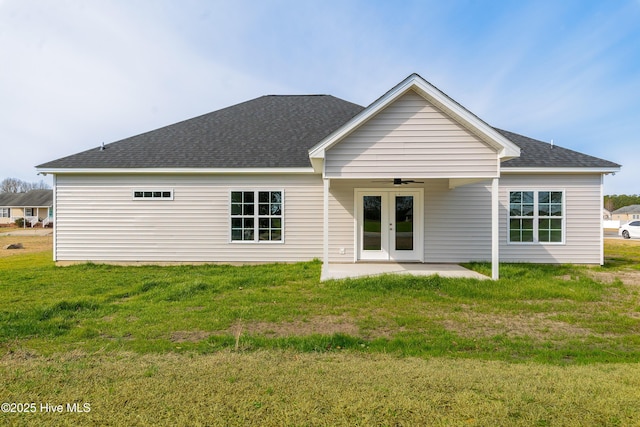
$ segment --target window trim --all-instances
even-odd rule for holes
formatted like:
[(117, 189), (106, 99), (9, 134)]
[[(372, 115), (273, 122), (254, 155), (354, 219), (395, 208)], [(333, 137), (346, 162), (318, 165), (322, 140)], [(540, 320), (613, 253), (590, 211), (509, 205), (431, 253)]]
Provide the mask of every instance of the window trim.
[[(156, 189), (148, 188), (138, 188), (132, 190), (131, 196), (134, 201), (174, 201), (174, 189), (160, 188), (162, 189), (154, 188)], [(151, 196), (137, 196), (136, 192), (137, 193), (151, 193)], [(155, 193), (161, 193), (160, 196), (155, 195)], [(169, 196), (164, 195), (168, 192)]]
[[(0, 218), (11, 218), (11, 208), (9, 207), (4, 207), (0, 208)], [(6, 215), (3, 214), (6, 212)]]
[[(228, 209), (228, 222), (227, 226), (228, 234), (228, 242), (232, 244), (254, 244), (269, 245), (273, 244), (277, 245), (285, 243), (285, 190), (282, 188), (260, 188), (250, 187), (248, 188), (233, 188), (228, 191), (228, 201), (227, 205)], [(281, 192), (281, 213), (279, 217), (281, 221), (281, 240), (259, 240), (259, 220), (260, 216), (258, 210), (258, 201), (260, 192)], [(254, 202), (256, 206), (253, 216), (254, 220), (254, 240), (232, 240), (232, 222), (233, 218), (242, 217), (250, 217), (247, 215), (236, 216), (232, 215), (232, 192), (254, 192)], [(270, 218), (279, 216), (268, 215)]]
[[(566, 189), (562, 188), (526, 187), (528, 188), (506, 188), (506, 207), (507, 211), (506, 230), (506, 236), (507, 244), (512, 245), (544, 245), (559, 246), (566, 245), (566, 223), (567, 216)], [(534, 215), (530, 217), (533, 221), (533, 241), (529, 242), (511, 241), (511, 192), (533, 192), (533, 211)], [(539, 192), (562, 192), (562, 216), (559, 217), (539, 216)], [(541, 219), (549, 219), (547, 218), (560, 219), (562, 222), (562, 232), (561, 241), (557, 242), (553, 242), (539, 241), (539, 223)], [(515, 219), (523, 218), (520, 216), (516, 216)]]

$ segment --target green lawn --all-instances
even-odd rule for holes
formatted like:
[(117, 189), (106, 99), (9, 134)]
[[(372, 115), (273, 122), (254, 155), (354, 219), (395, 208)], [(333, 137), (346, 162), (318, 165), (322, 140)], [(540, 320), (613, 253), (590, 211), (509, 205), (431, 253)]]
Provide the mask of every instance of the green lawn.
[[(574, 415), (588, 424), (633, 425), (640, 410), (640, 267), (640, 246), (635, 242), (607, 242), (605, 267), (502, 265), (500, 281), (393, 276), (319, 283), (320, 262), (239, 267), (210, 265), (159, 267), (152, 266), (130, 267), (99, 265), (53, 266), (50, 251), (0, 258), (0, 394), (4, 401), (92, 401), (90, 414), (68, 414), (48, 419), (45, 414), (0, 414), (13, 422), (36, 425), (52, 419), (61, 424), (167, 424), (180, 419), (208, 423), (204, 414), (221, 418), (212, 424), (295, 425), (412, 424), (430, 419), (436, 424), (493, 425), (570, 425)], [(467, 266), (487, 274), (490, 268), (486, 263)], [(135, 411), (118, 412), (126, 402)], [(187, 408), (175, 405), (191, 401)]]

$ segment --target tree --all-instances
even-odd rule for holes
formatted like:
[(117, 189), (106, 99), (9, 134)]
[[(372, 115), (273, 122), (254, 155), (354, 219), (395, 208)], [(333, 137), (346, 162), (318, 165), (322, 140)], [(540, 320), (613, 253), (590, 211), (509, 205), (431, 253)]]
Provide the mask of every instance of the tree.
[(50, 189), (48, 184), (42, 180), (36, 183), (31, 183), (15, 178), (5, 178), (0, 184), (0, 193), (20, 193), (27, 192), (32, 190), (45, 189)]
[(7, 193), (17, 193), (19, 192), (22, 181), (18, 179), (14, 178), (5, 178), (0, 184), (0, 192)]
[(605, 195), (604, 198), (604, 206), (607, 210), (612, 211), (627, 206), (636, 204), (640, 204), (640, 195)]

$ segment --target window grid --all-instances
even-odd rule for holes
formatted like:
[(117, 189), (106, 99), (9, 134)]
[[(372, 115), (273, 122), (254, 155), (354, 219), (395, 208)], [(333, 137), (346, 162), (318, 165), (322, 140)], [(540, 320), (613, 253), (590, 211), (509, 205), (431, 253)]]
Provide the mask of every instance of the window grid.
[(509, 191), (509, 243), (564, 243), (564, 191)]
[(283, 208), (282, 191), (231, 191), (231, 241), (242, 242), (283, 242)]
[(173, 190), (133, 190), (133, 200), (173, 200)]

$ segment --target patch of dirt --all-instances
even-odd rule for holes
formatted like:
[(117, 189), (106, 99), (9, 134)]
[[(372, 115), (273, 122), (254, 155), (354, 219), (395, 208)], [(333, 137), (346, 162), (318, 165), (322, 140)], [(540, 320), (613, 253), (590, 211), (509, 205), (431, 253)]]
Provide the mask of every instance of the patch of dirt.
[[(359, 332), (359, 328), (349, 316), (344, 315), (342, 316), (318, 316), (310, 318), (306, 320), (296, 320), (292, 322), (280, 322), (276, 323), (268, 322), (253, 322), (241, 325), (243, 333), (263, 335), (269, 337), (302, 336), (317, 334), (329, 335), (339, 333), (357, 336)], [(234, 324), (229, 330), (230, 333), (237, 334), (239, 326)]]
[(547, 339), (551, 336), (593, 336), (595, 332), (591, 330), (548, 318), (548, 315), (539, 313), (506, 315), (502, 314), (489, 314), (470, 312), (456, 314), (457, 319), (449, 318), (442, 321), (442, 325), (448, 330), (465, 337), (477, 338), (504, 334), (509, 337), (529, 337), (535, 339)]
[(640, 271), (636, 270), (620, 270), (622, 271), (608, 272), (590, 272), (590, 275), (595, 279), (604, 283), (613, 283), (616, 279), (620, 279), (625, 285), (632, 286), (640, 286)]
[(198, 342), (208, 338), (212, 335), (210, 332), (197, 330), (193, 331), (176, 331), (171, 334), (170, 340), (175, 343), (190, 342)]
[[(11, 236), (0, 236), (0, 258), (8, 257), (22, 254), (40, 252), (51, 250), (53, 249), (53, 235), (40, 236), (34, 235), (13, 235)], [(19, 243), (23, 245), (23, 249), (4, 249), (7, 245)]]

